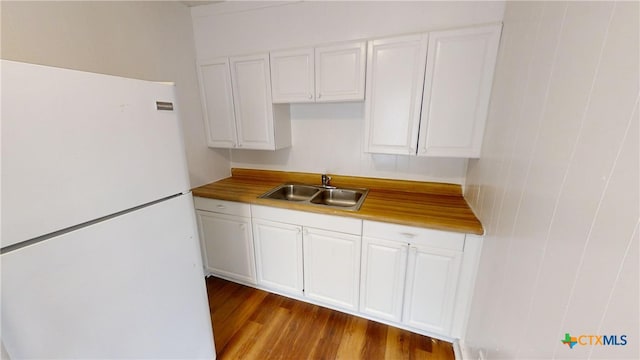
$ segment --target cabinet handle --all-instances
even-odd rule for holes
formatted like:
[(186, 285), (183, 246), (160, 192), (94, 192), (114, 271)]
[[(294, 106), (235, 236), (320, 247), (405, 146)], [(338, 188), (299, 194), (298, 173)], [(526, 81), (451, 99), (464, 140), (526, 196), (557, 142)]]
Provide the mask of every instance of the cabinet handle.
[(407, 238), (414, 238), (416, 235), (412, 233), (407, 232), (403, 232), (400, 234)]
[(224, 209), (226, 207), (223, 205), (219, 204), (215, 206), (217, 207), (216, 208), (220, 209)]
[(308, 229), (305, 228), (303, 231), (303, 235), (307, 236), (309, 232), (308, 233)]
[(320, 92), (317, 97), (320, 98), (322, 98), (320, 97), (322, 96)]
[(246, 228), (247, 227), (243, 224), (240, 224), (239, 227), (243, 232)]
[(311, 94), (309, 94), (308, 97), (310, 100), (313, 99), (313, 95)]

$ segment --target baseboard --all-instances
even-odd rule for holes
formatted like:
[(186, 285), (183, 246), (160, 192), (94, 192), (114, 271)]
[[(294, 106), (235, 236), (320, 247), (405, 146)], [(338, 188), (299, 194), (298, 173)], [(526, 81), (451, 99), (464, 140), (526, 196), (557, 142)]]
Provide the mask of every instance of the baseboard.
[(462, 349), (459, 340), (455, 340), (452, 344), (453, 349), (454, 353), (454, 358), (457, 360), (462, 360), (467, 358), (462, 354)]
[(456, 360), (485, 360), (484, 351), (480, 350), (476, 352), (470, 347), (466, 345), (462, 340), (456, 340), (453, 344), (454, 355)]

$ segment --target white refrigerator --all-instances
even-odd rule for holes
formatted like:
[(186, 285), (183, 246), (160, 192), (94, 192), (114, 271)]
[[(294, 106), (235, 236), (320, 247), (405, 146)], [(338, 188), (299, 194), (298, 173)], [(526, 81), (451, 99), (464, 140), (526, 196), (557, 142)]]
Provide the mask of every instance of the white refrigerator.
[(0, 67), (1, 91), (1, 291), (1, 338), (3, 347), (11, 358), (98, 358), (102, 359), (215, 358), (212, 329), (181, 131), (173, 85), (2, 60)]

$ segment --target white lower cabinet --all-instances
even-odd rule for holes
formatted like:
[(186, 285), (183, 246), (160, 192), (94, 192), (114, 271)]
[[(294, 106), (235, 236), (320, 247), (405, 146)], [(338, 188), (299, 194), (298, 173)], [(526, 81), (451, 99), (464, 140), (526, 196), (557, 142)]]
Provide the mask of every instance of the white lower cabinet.
[(210, 273), (246, 284), (256, 285), (263, 289), (402, 327), (419, 333), (451, 339), (462, 337), (466, 326), (474, 280), (482, 243), (481, 237), (430, 229), (264, 206), (201, 198), (196, 197), (195, 201), (205, 266)]
[(254, 219), (253, 223), (257, 273), (258, 284), (280, 292), (297, 295), (303, 295), (302, 226), (259, 219)]
[(403, 297), (407, 259), (407, 244), (395, 241), (391, 241), (367, 237), (363, 237), (362, 262), (362, 273), (360, 285), (360, 312), (382, 319), (397, 322), (402, 320)]
[(305, 296), (338, 307), (354, 311), (358, 310), (358, 289), (360, 269), (360, 236), (310, 228), (303, 229), (304, 267)]
[(196, 215), (203, 255), (203, 263), (208, 273), (213, 274), (232, 280), (255, 285), (256, 279), (252, 231), (249, 205), (238, 203), (218, 200), (199, 198), (194, 198), (196, 210)]
[(368, 315), (384, 320), (399, 322), (412, 328), (449, 336), (453, 319), (458, 281), (464, 245), (465, 235), (461, 234), (369, 221), (365, 221), (363, 227), (363, 251), (361, 285), (360, 311)]
[(409, 326), (442, 334), (449, 334), (453, 313), (456, 288), (462, 255), (463, 252), (411, 244), (409, 250), (404, 305), (403, 322)]
[(358, 311), (360, 267), (361, 228), (363, 222), (358, 219), (252, 205), (258, 285), (282, 293), (297, 295), (334, 308), (354, 311)]

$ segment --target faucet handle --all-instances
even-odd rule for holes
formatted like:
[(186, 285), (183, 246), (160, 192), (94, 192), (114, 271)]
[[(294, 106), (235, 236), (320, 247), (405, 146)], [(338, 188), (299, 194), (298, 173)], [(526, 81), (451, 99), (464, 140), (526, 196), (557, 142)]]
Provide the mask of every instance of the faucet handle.
[(330, 176), (326, 174), (322, 174), (321, 179), (323, 187), (324, 186), (329, 186), (330, 184), (331, 178)]

